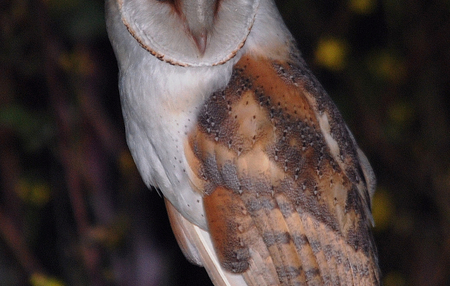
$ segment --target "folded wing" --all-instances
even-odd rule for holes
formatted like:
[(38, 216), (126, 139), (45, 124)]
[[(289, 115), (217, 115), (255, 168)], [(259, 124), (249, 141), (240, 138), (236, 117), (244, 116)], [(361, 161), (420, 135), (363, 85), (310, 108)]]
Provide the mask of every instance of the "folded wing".
[(197, 127), (189, 135), (189, 140), (184, 147), (190, 168), (189, 172), (193, 189), (203, 194), (204, 203), (209, 235), (218, 264), (203, 266), (219, 268), (224, 272), (240, 274), (247, 285), (380, 285), (375, 246), (371, 235), (370, 192), (374, 184), (373, 174), (363, 154), (359, 150), (335, 106), (301, 60), (295, 58), (285, 63), (244, 56), (234, 68), (232, 79), (226, 89), (215, 93), (206, 101), (199, 114)]

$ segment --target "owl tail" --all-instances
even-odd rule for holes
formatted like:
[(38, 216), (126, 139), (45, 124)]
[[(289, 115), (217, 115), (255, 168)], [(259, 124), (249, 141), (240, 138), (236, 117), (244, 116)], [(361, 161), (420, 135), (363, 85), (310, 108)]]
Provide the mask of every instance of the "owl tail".
[(182, 251), (186, 258), (192, 263), (205, 268), (214, 285), (219, 286), (248, 286), (241, 274), (235, 274), (223, 270), (219, 262), (216, 254), (214, 250), (210, 236), (208, 233), (197, 226), (191, 223), (183, 217), (167, 199), (165, 199), (166, 207), (173, 232)]

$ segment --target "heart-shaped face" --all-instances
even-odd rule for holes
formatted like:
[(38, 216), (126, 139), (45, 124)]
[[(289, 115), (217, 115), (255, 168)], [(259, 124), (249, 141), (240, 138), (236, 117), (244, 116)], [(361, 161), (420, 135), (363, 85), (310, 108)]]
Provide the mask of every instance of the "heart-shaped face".
[(260, 0), (176, 0), (168, 1), (146, 0), (117, 0), (122, 19), (128, 30), (139, 43), (144, 48), (158, 58), (175, 65), (186, 66), (212, 66), (222, 64), (233, 58), (245, 42), (254, 22)]

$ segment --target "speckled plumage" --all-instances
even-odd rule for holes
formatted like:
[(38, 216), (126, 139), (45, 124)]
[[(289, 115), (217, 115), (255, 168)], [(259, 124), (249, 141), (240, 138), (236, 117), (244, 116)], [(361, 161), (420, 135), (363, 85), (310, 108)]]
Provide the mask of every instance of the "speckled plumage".
[[(197, 126), (189, 135), (189, 144), (185, 148), (188, 160), (195, 176), (192, 180), (194, 189), (202, 192), (209, 229), (223, 267), (232, 272), (243, 273), (252, 271), (252, 256), (256, 251), (266, 265), (261, 273), (279, 278), (281, 285), (306, 285), (307, 281), (315, 281), (321, 285), (377, 285), (379, 281), (375, 247), (370, 232), (370, 200), (365, 177), (359, 162), (357, 149), (337, 109), (301, 60), (295, 57), (290, 58), (288, 62), (273, 62), (267, 59), (243, 56), (235, 66), (228, 87), (212, 94), (200, 110)], [(336, 144), (334, 152), (329, 142)]]
[[(229, 26), (244, 35), (230, 36), (235, 41), (220, 52), (217, 38), (229, 32), (226, 21), (203, 30), (202, 21), (194, 21), (196, 32), (188, 30), (179, 34), (190, 50), (185, 54), (180, 46), (164, 42), (164, 49), (160, 50), (155, 39), (165, 34), (158, 30), (154, 39), (152, 29), (163, 29), (163, 25), (142, 25), (143, 16), (125, 9), (138, 8), (146, 3), (132, 0), (110, 1), (106, 2), (109, 34), (118, 59), (121, 74), (120, 87), (128, 144), (145, 183), (160, 188), (166, 199), (166, 204), (174, 233), (184, 253), (192, 262), (205, 267), (215, 285), (380, 285), (376, 249), (370, 230), (372, 221), (370, 206), (375, 184), (374, 176), (366, 157), (360, 150), (334, 104), (305, 64), (271, 0), (218, 0), (214, 13), (200, 13), (221, 19), (233, 19), (232, 5), (245, 4), (246, 9), (236, 19), (245, 21)], [(189, 6), (193, 0), (169, 1), (151, 2), (143, 11), (152, 12), (151, 5), (167, 6), (167, 11), (175, 11), (170, 5)], [(208, 41), (199, 43), (197, 30), (212, 34)], [(168, 13), (168, 18), (183, 14), (183, 10)], [(177, 18), (169, 22), (176, 27)], [(167, 59), (163, 53), (169, 50)]]

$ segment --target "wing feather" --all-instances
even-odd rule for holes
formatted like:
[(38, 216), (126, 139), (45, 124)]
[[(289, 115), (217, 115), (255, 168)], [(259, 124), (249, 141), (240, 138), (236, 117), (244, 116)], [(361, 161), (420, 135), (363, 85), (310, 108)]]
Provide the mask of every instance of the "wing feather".
[(215, 251), (211, 241), (209, 233), (201, 229), (184, 218), (166, 198), (165, 200), (166, 206), (169, 216), (172, 228), (179, 245), (182, 250), (184, 255), (192, 262), (198, 265), (205, 267), (214, 285), (221, 286), (244, 286), (248, 285), (243, 279), (241, 275), (237, 275), (223, 270), (219, 262)]
[(226, 89), (215, 93), (207, 100), (199, 114), (197, 127), (189, 134), (189, 142), (185, 146), (191, 169), (189, 173), (195, 188), (204, 195), (205, 214), (218, 262), (225, 271), (241, 273), (247, 285), (376, 285), (380, 283), (376, 255), (376, 250), (370, 231), (370, 196), (373, 186), (367, 179), (373, 177), (368, 161), (359, 149), (334, 105), (301, 60), (295, 58), (289, 63), (272, 62), (266, 59), (244, 56), (235, 66), (231, 80)]

